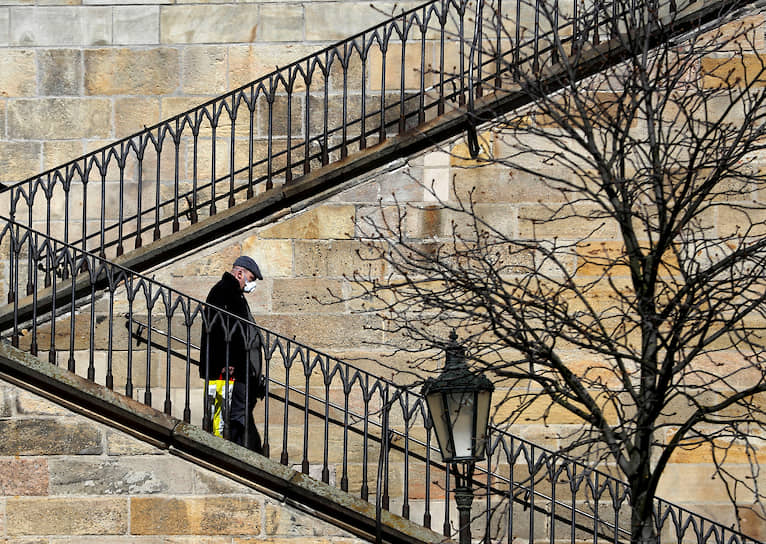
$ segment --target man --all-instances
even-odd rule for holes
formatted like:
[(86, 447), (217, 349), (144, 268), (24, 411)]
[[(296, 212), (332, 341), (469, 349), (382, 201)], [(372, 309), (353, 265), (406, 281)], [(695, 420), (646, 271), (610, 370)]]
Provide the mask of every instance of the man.
[[(257, 398), (262, 366), (260, 337), (256, 329), (235, 318), (209, 308), (205, 311), (205, 325), (202, 332), (200, 347), (200, 377), (209, 380), (221, 377), (235, 380), (231, 392), (228, 427), (230, 440), (257, 452), (261, 453), (261, 439), (254, 422), (253, 411)], [(247, 256), (241, 256), (236, 259), (230, 272), (225, 272), (220, 281), (213, 286), (206, 299), (207, 303), (251, 322), (253, 318), (244, 295), (255, 288), (256, 280), (263, 280), (259, 267), (253, 259)]]

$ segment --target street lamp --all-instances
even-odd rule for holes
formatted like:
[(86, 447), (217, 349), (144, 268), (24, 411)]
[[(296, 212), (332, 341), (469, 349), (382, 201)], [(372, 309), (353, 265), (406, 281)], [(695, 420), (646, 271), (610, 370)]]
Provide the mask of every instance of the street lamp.
[(444, 463), (451, 464), (456, 479), (455, 498), (459, 515), (460, 544), (471, 544), (470, 526), (471, 504), (473, 500), (472, 479), (475, 462), (485, 458), (489, 413), (494, 386), (484, 375), (471, 372), (466, 363), (464, 349), (457, 342), (457, 334), (452, 331), (447, 349), (444, 371), (436, 378), (429, 378), (422, 388)]

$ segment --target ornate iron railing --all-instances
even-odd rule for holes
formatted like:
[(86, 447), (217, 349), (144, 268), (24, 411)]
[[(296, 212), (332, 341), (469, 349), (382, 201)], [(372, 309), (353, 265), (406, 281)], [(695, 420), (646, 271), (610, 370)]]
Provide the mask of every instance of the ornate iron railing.
[[(423, 398), (410, 388), (402, 387), (286, 337), (247, 322), (149, 278), (7, 219), (0, 229), (0, 247), (9, 248), (9, 289), (25, 284), (31, 287), (30, 296), (18, 297), (0, 309), (0, 330), (14, 345), (90, 379), (190, 423), (209, 426), (208, 383), (196, 377), (199, 357), (196, 342), (211, 323), (220, 320), (225, 330), (256, 330), (262, 343), (268, 386), (267, 397), (256, 405), (257, 422), (263, 432), (264, 454), (389, 510), (451, 536), (457, 529), (451, 471), (440, 462)], [(492, 427), (488, 461), (478, 465), (473, 482), (480, 498), (474, 502), (474, 534), (488, 542), (555, 541), (629, 542), (629, 489), (617, 479)], [(660, 499), (654, 504), (660, 542), (707, 544), (740, 544), (756, 542), (733, 530)]]
[(586, 13), (578, 2), (572, 2), (572, 17), (548, 20), (539, 1), (509, 0), (434, 0), (264, 76), (244, 86), (60, 166), (10, 186), (10, 218), (110, 259), (171, 233), (280, 184), (288, 184), (322, 166), (344, 158), (429, 121), (451, 108), (467, 105), (489, 91), (508, 87), (520, 70), (538, 71), (558, 60), (556, 44), (573, 51), (598, 42), (613, 29), (611, 3), (599, 0)]

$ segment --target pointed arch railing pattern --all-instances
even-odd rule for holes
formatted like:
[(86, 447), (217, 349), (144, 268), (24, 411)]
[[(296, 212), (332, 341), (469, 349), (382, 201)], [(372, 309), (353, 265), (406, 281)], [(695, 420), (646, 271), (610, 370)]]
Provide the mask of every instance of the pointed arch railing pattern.
[(443, 114), (449, 108), (460, 108), (485, 92), (508, 85), (507, 70), (538, 70), (558, 59), (554, 43), (574, 51), (598, 40), (609, 26), (608, 3), (597, 0), (592, 13), (579, 11), (574, 1), (574, 16), (546, 22), (540, 1), (510, 0), (434, 0), (404, 12), (381, 24), (281, 68), (235, 90), (76, 159), (9, 187), (10, 218), (110, 259), (179, 230), (278, 185), (287, 184), (323, 166), (363, 150)]
[[(379, 377), (373, 370), (359, 368), (218, 309), (145, 276), (4, 218), (0, 227), (0, 247), (8, 247), (9, 287), (27, 284), (32, 292), (0, 308), (0, 333), (14, 345), (166, 413), (210, 430), (210, 408), (206, 382), (197, 377), (200, 335), (217, 321), (228, 331), (254, 331), (262, 346), (268, 385), (266, 398), (256, 405), (259, 426), (263, 431), (264, 454), (393, 512), (451, 536), (457, 531), (451, 472), (440, 460), (423, 398), (415, 391)], [(514, 541), (629, 542), (629, 488), (617, 479), (492, 427), (487, 461), (477, 467), (473, 484), (479, 490), (473, 513), (474, 535), (481, 535), (484, 542), (510, 543)], [(757, 541), (678, 506), (659, 500), (654, 503), (659, 542), (706, 544), (749, 544)]]

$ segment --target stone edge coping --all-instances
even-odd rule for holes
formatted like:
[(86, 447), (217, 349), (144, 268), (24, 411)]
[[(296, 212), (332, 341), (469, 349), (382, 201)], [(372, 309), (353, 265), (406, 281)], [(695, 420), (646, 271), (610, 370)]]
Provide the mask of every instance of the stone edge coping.
[[(266, 495), (348, 531), (358, 537), (374, 542), (376, 535), (376, 510), (375, 505), (326, 484), (182, 421), (11, 346), (3, 340), (0, 344), (0, 378), (93, 420), (127, 433), (156, 447), (250, 487)], [(448, 538), (383, 509), (380, 514), (383, 542), (395, 543), (434, 544), (449, 542)]]

